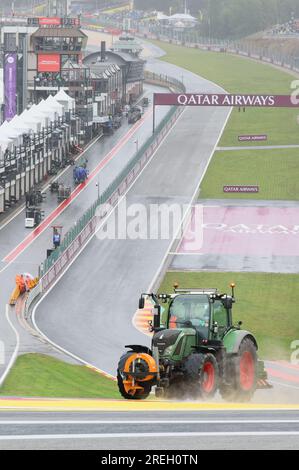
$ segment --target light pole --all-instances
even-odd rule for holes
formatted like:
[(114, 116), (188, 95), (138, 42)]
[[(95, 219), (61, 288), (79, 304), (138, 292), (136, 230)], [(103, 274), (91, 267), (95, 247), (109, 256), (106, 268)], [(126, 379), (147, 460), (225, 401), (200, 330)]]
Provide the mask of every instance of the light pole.
[(209, 45), (211, 45), (211, 1), (209, 0), (208, 7), (208, 16), (209, 20), (208, 18), (209, 24), (208, 22), (209, 28)]
[(36, 104), (38, 103), (37, 96), (37, 87), (40, 81), (40, 78), (36, 76), (34, 78), (34, 103)]
[(137, 138), (134, 142), (136, 146), (136, 155), (138, 153), (139, 149), (139, 141)]
[(97, 189), (98, 201), (100, 198), (100, 187), (99, 178), (96, 184)]

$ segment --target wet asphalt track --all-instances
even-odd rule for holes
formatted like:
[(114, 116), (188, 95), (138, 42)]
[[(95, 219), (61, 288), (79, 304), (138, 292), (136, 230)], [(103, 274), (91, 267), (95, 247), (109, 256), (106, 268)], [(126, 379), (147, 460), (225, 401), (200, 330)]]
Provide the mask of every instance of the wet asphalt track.
[[(152, 134), (152, 112), (150, 107), (145, 115), (142, 123), (138, 122), (135, 126), (128, 126), (124, 119), (124, 125), (112, 136), (102, 138), (89, 148), (85, 154), (88, 160), (88, 168), (90, 172), (98, 165), (103, 165), (99, 170), (99, 176), (94, 178), (89, 184), (85, 186), (75, 200), (55, 218), (39, 236), (37, 229), (33, 241), (28, 243), (11, 262), (4, 260), (33, 231), (24, 228), (25, 211), (24, 209), (9, 223), (0, 228), (0, 304), (1, 308), (0, 323), (0, 340), (5, 348), (4, 364), (0, 364), (0, 379), (14, 352), (16, 345), (16, 336), (6, 317), (5, 306), (14, 287), (16, 273), (30, 272), (33, 276), (38, 274), (38, 266), (45, 259), (47, 248), (52, 248), (52, 224), (62, 225), (64, 234), (69, 229), (96, 199), (98, 190), (95, 184), (99, 183), (101, 192), (107, 187), (119, 173), (133, 156), (136, 151), (136, 146), (135, 142), (137, 138), (140, 146)], [(53, 211), (57, 211), (57, 195), (47, 190), (46, 195), (46, 202), (41, 206), (45, 213), (45, 218), (50, 217)], [(73, 177), (73, 167), (68, 167), (58, 180), (74, 188)], [(151, 98), (153, 92), (162, 89), (148, 85), (146, 94)], [(159, 109), (158, 122), (164, 117), (168, 109)], [(9, 314), (10, 321), (16, 326), (14, 315)], [(108, 162), (107, 155), (111, 155)], [(0, 354), (0, 363), (2, 358)]]
[(193, 412), (178, 411), (174, 412), (130, 412), (114, 413), (108, 412), (44, 413), (0, 412), (0, 449), (82, 449), (105, 450), (152, 450), (175, 450), (238, 449), (299, 449), (299, 411), (215, 411)]
[[(39, 306), (36, 312), (36, 322), (39, 329), (55, 343), (104, 371), (115, 374), (118, 360), (124, 349), (124, 344), (147, 343), (148, 339), (132, 327), (132, 318), (137, 306), (139, 293), (147, 290), (157, 271), (172, 239), (171, 233), (169, 238), (162, 240), (100, 240), (95, 236), (59, 283)], [(229, 112), (227, 108), (192, 108), (185, 111), (156, 154), (127, 195), (127, 206), (138, 202), (149, 208), (149, 204), (189, 204), (212, 153)], [(184, 81), (189, 91), (220, 91), (218, 87), (195, 75), (186, 71), (184, 75)], [(183, 73), (177, 67), (151, 59), (147, 68), (174, 76)]]

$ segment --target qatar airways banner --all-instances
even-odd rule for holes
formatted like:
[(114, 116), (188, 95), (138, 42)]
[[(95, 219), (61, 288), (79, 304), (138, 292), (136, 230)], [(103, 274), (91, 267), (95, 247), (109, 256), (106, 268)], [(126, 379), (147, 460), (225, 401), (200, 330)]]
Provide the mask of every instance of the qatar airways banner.
[(163, 93), (156, 93), (154, 96), (154, 105), (177, 106), (215, 106), (238, 107), (295, 107), (299, 107), (299, 96), (295, 94), (291, 96), (285, 95), (252, 95), (208, 94), (185, 94)]
[(4, 59), (4, 113), (4, 120), (10, 121), (17, 113), (17, 59), (17, 53), (6, 53)]

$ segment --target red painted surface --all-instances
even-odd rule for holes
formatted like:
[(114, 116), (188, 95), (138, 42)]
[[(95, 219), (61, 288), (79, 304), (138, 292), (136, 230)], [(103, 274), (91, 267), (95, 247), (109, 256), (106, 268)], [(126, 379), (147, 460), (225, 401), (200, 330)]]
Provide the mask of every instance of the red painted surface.
[(39, 25), (44, 26), (60, 26), (61, 24), (61, 18), (57, 17), (43, 17), (39, 18)]
[(282, 380), (299, 384), (299, 376), (293, 375), (288, 373), (281, 370), (271, 369), (273, 368), (267, 368), (267, 371), (271, 379), (271, 377), (273, 377), (282, 379)]
[(60, 72), (61, 63), (59, 54), (38, 54), (38, 72)]
[(177, 252), (184, 253), (215, 254), (227, 255), (232, 254), (248, 256), (299, 256), (299, 208), (236, 207), (204, 207), (203, 242), (202, 247), (198, 247), (190, 248), (190, 228), (186, 231), (186, 236), (182, 241)]
[(53, 222), (72, 202), (81, 192), (107, 164), (116, 156), (118, 152), (127, 142), (143, 123), (147, 116), (152, 111), (148, 110), (140, 120), (128, 131), (105, 157), (95, 168), (89, 175), (86, 181), (75, 188), (70, 197), (64, 201), (50, 214), (44, 219), (38, 227), (34, 230), (16, 247), (3, 259), (4, 262), (9, 263), (15, 260), (34, 240), (50, 226)]
[(293, 364), (289, 362), (285, 361), (277, 361), (277, 364), (282, 365), (284, 368), (296, 371), (299, 375), (299, 365)]

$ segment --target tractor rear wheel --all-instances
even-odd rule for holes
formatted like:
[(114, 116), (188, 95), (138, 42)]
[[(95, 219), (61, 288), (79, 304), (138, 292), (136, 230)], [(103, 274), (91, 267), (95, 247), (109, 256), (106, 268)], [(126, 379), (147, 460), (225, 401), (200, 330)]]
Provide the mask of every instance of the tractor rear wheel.
[(194, 398), (199, 398), (209, 399), (213, 398), (218, 388), (219, 374), (219, 370), (217, 362), (213, 354), (203, 354), (193, 353), (187, 359), (185, 365), (185, 369), (187, 377), (187, 381), (189, 384), (189, 394)]
[(135, 400), (139, 400), (146, 399), (150, 393), (152, 388), (150, 384), (146, 382), (138, 383), (143, 389), (144, 390), (137, 389), (134, 394), (130, 394), (126, 389), (124, 382), (123, 384), (124, 378), (121, 373), (121, 369), (122, 370), (125, 363), (132, 353), (128, 352), (123, 355), (120, 359), (118, 366), (117, 373), (117, 379), (118, 387), (119, 391), (123, 398), (128, 399)]
[(255, 345), (250, 338), (245, 338), (241, 343), (239, 348), (238, 355), (228, 360), (227, 368), (229, 372), (228, 381), (232, 385), (222, 385), (220, 388), (220, 393), (223, 399), (231, 402), (236, 401), (242, 402), (249, 401), (255, 393), (257, 386), (257, 350)]

